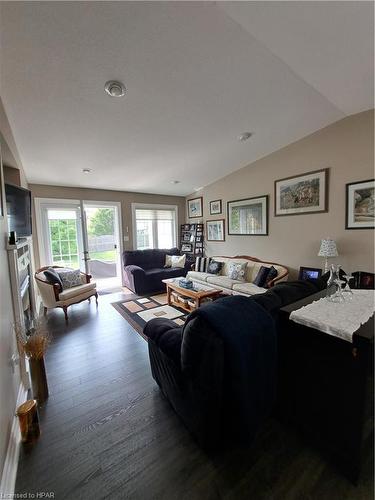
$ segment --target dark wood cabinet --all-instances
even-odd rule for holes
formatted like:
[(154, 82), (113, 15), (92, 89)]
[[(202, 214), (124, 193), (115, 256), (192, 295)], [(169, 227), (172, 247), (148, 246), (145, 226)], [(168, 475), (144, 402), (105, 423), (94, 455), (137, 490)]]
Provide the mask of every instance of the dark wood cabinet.
[(355, 482), (359, 479), (361, 458), (372, 441), (373, 435), (373, 355), (374, 315), (354, 333), (352, 343), (291, 321), (289, 317), (291, 312), (325, 295), (323, 291), (280, 309), (279, 362), (279, 381), (277, 414), (280, 419), (297, 427), (314, 446), (318, 446), (348, 478)]

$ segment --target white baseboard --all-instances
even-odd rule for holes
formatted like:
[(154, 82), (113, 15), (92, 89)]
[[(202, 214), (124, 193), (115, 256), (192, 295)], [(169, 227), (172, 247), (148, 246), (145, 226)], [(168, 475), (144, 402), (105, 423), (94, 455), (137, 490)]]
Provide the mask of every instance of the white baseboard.
[[(18, 421), (18, 417), (14, 416), (12, 422), (11, 430), (4, 465), (1, 478), (0, 489), (0, 498), (11, 498), (14, 493), (17, 472), (21, 438)], [(19, 389), (15, 411), (20, 404), (24, 403), (27, 399), (27, 391), (21, 382)]]

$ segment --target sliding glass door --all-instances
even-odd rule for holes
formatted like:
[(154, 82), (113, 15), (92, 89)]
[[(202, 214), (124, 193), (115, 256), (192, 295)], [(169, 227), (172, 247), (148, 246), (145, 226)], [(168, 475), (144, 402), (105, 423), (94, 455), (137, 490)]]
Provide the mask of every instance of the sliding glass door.
[(93, 277), (99, 289), (118, 287), (122, 285), (121, 260), (121, 235), (120, 212), (120, 203), (95, 202), (79, 200), (34, 199), (37, 218), (38, 239), (41, 265), (55, 265), (80, 269)]

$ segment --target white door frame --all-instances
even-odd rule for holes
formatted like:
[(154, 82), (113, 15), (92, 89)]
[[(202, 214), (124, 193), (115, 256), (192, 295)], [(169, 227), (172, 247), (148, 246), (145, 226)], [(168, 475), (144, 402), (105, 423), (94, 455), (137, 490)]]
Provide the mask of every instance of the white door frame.
[[(122, 265), (123, 243), (122, 220), (122, 207), (121, 202), (102, 201), (88, 200), (81, 200), (82, 212), (83, 214), (85, 205), (100, 208), (115, 207), (115, 237), (118, 242), (119, 247), (116, 262), (116, 273), (120, 280), (122, 286), (124, 282), (123, 278)], [(86, 240), (85, 245), (85, 251), (88, 251), (88, 243)], [(85, 220), (85, 226), (86, 224), (86, 218)]]
[(109, 206), (116, 207), (115, 228), (119, 245), (119, 250), (116, 265), (116, 270), (122, 285), (124, 284), (122, 268), (123, 240), (122, 223), (122, 206), (120, 202), (69, 199), (45, 198), (35, 197), (34, 204), (36, 219), (37, 237), (37, 241), (39, 252), (39, 261), (40, 265), (46, 265), (52, 262), (52, 256), (47, 254), (49, 234), (47, 221), (43, 220), (44, 216), (43, 213), (44, 209), (53, 208), (57, 209), (66, 208), (78, 209), (80, 221), (78, 233), (78, 238), (80, 258), (80, 268), (86, 272), (82, 266), (82, 262), (86, 267), (86, 262), (81, 260), (86, 254), (82, 253), (88, 251), (87, 238), (85, 233), (84, 206), (109, 207)]
[[(82, 253), (84, 250), (83, 244), (82, 223), (82, 217), (80, 200), (72, 199), (42, 198), (34, 198), (34, 203), (36, 219), (37, 238), (39, 253), (39, 264), (43, 266), (44, 265), (52, 264), (52, 255), (48, 254), (48, 250), (50, 246), (48, 243), (49, 238), (48, 225), (47, 221), (45, 217), (46, 216), (45, 209), (73, 209), (79, 212), (78, 214), (80, 223), (77, 232), (79, 256), (80, 262), (83, 255)], [(80, 267), (82, 269), (81, 264)]]

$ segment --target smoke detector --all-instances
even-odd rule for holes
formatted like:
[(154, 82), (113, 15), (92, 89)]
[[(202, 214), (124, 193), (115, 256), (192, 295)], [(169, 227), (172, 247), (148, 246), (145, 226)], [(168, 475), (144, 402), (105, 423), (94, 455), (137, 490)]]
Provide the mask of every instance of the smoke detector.
[(122, 83), (118, 81), (111, 81), (113, 80), (106, 82), (104, 89), (107, 94), (112, 97), (122, 97), (124, 96), (126, 92), (126, 88), (123, 83)]

